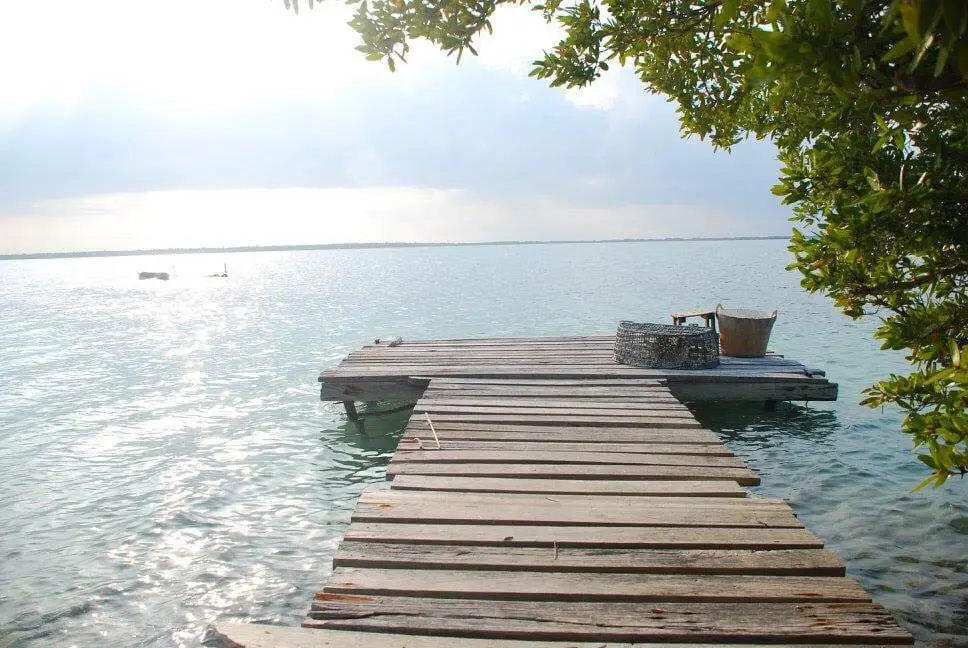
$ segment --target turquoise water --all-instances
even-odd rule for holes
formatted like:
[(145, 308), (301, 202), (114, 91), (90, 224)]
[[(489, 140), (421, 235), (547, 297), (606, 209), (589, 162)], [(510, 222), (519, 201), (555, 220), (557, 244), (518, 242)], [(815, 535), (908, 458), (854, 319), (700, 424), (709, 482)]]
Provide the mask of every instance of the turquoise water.
[[(739, 241), (533, 245), (12, 261), (0, 264), (0, 646), (198, 646), (208, 625), (218, 618), (297, 626), (330, 569), (330, 558), (361, 489), (380, 482), (406, 414), (368, 424), (366, 438), (345, 422), (340, 405), (318, 402), (316, 376), (358, 346), (380, 336), (426, 337), (576, 334), (613, 332), (618, 319), (665, 320), (673, 310), (715, 304), (781, 309), (771, 347), (826, 372), (842, 386), (838, 403), (783, 407), (771, 414), (756, 407), (706, 406), (696, 414), (763, 476), (758, 492), (790, 499), (806, 523), (846, 560), (849, 571), (923, 643), (968, 646), (968, 512), (963, 481), (939, 491), (909, 492), (922, 476), (895, 412), (859, 408), (860, 391), (880, 375), (905, 369), (902, 357), (880, 351), (869, 335), (875, 322), (854, 322), (839, 315), (824, 298), (801, 293), (795, 275), (782, 270), (788, 260), (784, 241)], [(136, 280), (138, 270), (174, 271), (169, 283)], [(229, 279), (205, 278), (228, 262)]]

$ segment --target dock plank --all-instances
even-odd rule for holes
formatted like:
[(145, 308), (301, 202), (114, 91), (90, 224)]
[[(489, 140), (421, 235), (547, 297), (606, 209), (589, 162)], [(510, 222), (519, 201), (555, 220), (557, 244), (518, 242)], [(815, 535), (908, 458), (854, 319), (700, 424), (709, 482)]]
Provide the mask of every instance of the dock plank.
[(685, 406), (671, 407), (628, 406), (619, 408), (609, 407), (521, 407), (494, 405), (477, 406), (473, 405), (438, 405), (431, 403), (423, 403), (414, 408), (414, 414), (430, 414), (434, 417), (465, 417), (481, 415), (499, 415), (505, 417), (520, 417), (529, 419), (533, 416), (550, 417), (588, 418), (611, 417), (624, 421), (627, 417), (639, 417), (681, 419), (694, 421), (693, 415)]
[(742, 459), (732, 456), (660, 453), (656, 454), (637, 453), (600, 452), (587, 450), (579, 451), (561, 451), (556, 448), (543, 451), (531, 451), (472, 449), (450, 450), (449, 449), (432, 449), (399, 451), (391, 458), (394, 463), (408, 462), (413, 463), (496, 463), (505, 465), (522, 464), (594, 465), (599, 464), (703, 466), (746, 468)]
[(671, 417), (648, 416), (588, 415), (579, 414), (567, 415), (535, 414), (521, 414), (510, 411), (506, 413), (486, 414), (467, 414), (451, 413), (437, 414), (431, 417), (434, 423), (440, 422), (449, 423), (540, 425), (556, 424), (560, 426), (631, 427), (641, 427), (650, 426), (676, 428), (700, 428), (700, 424), (692, 417), (675, 418)]
[(637, 480), (694, 480), (698, 479), (735, 481), (744, 486), (759, 485), (759, 477), (746, 468), (729, 468), (702, 466), (617, 464), (590, 465), (586, 464), (557, 465), (553, 464), (513, 464), (509, 465), (464, 463), (460, 464), (446, 464), (410, 462), (399, 462), (390, 465), (387, 472), (388, 478), (400, 474), (443, 475), (460, 475), (482, 477), (527, 477), (531, 478)]
[(579, 573), (645, 573), (726, 575), (731, 574), (760, 575), (788, 575), (838, 577), (845, 575), (845, 566), (834, 553), (825, 549), (813, 549), (756, 551), (736, 549), (699, 550), (613, 549), (510, 547), (475, 547), (472, 551), (465, 546), (351, 542), (343, 542), (334, 560), (334, 567), (357, 567), (391, 569), (503, 570), (509, 572), (545, 571)]
[[(578, 442), (596, 440), (620, 443), (660, 443), (699, 444), (722, 443), (712, 431), (699, 428), (669, 428), (657, 426), (625, 427), (602, 426), (598, 427), (546, 425), (520, 425), (448, 422), (434, 420), (434, 426), (437, 436), (441, 439), (448, 438), (470, 440), (515, 440), (541, 442)], [(426, 420), (410, 420), (405, 431), (405, 436), (434, 437)]]
[(746, 492), (737, 482), (720, 480), (714, 481), (699, 480), (693, 481), (648, 481), (568, 480), (470, 477), (458, 476), (397, 475), (391, 482), (391, 490), (445, 491), (468, 493), (524, 493), (554, 495), (581, 494), (588, 496), (608, 495), (700, 497), (746, 497)]
[(570, 410), (627, 410), (638, 411), (671, 410), (689, 413), (689, 408), (670, 396), (661, 400), (603, 399), (592, 399), (587, 397), (564, 399), (560, 393), (555, 401), (549, 398), (537, 399), (512, 398), (508, 397), (480, 398), (438, 398), (422, 399), (415, 408), (415, 413), (440, 411), (446, 408), (464, 408), (499, 407), (504, 409), (511, 408), (553, 410), (561, 409)]
[(546, 526), (467, 524), (366, 523), (358, 522), (350, 525), (344, 534), (344, 539), (365, 542), (389, 542), (409, 544), (444, 544), (470, 546), (514, 546), (602, 548), (705, 549), (750, 549), (754, 550), (823, 548), (823, 542), (805, 528), (746, 527), (742, 528), (718, 527), (691, 527), (686, 534), (681, 527), (606, 526), (600, 528), (584, 526)]
[[(609, 526), (629, 527), (634, 526), (760, 528), (802, 528), (803, 524), (788, 510), (752, 507), (745, 508), (675, 507), (656, 506), (648, 508), (594, 506), (542, 507), (514, 504), (502, 504), (497, 511), (494, 506), (470, 502), (460, 505), (454, 503), (440, 504), (417, 502), (374, 503), (359, 501), (350, 522), (395, 523), (411, 523), (445, 525), (475, 524), (503, 526), (586, 526), (602, 528)], [(745, 499), (728, 500), (720, 497), (719, 501), (749, 501)]]
[[(730, 457), (735, 455), (723, 445), (711, 444), (674, 444), (622, 443), (604, 442), (589, 438), (573, 443), (557, 442), (552, 449), (545, 441), (470, 441), (447, 439), (442, 439), (438, 436), (441, 450), (537, 452), (543, 452), (551, 449), (556, 452), (581, 452), (655, 454), (700, 455)], [(398, 445), (397, 454), (436, 448), (436, 441), (431, 433), (419, 437), (409, 436), (402, 437)]]
[[(534, 641), (493, 638), (477, 638), (446, 636), (409, 635), (381, 632), (371, 632), (313, 627), (295, 628), (261, 624), (250, 624), (220, 621), (206, 644), (216, 648), (469, 648), (659, 648), (666, 644), (648, 643), (570, 641), (565, 644), (553, 641), (539, 640)], [(763, 648), (760, 644), (679, 643), (677, 648)], [(846, 644), (841, 642), (836, 644), (798, 644), (799, 648), (860, 648), (861, 644)], [(310, 620), (306, 626), (313, 626), (326, 622)]]
[(532, 572), (525, 574), (496, 570), (465, 570), (377, 569), (337, 567), (323, 592), (342, 594), (500, 600), (603, 602), (607, 601), (740, 603), (871, 602), (870, 596), (852, 579), (841, 577), (718, 575), (653, 574)]
[(375, 504), (392, 504), (405, 503), (501, 506), (508, 505), (528, 506), (536, 509), (549, 508), (606, 508), (617, 507), (621, 509), (684, 508), (694, 510), (698, 508), (711, 509), (763, 509), (780, 510), (792, 514), (793, 510), (783, 499), (757, 497), (735, 498), (684, 498), (679, 496), (661, 495), (590, 495), (583, 493), (562, 493), (551, 496), (526, 493), (458, 493), (447, 491), (408, 492), (397, 489), (367, 489), (360, 495), (359, 502)]
[(908, 645), (912, 643), (910, 635), (898, 627), (883, 608), (869, 603), (663, 603), (527, 601), (488, 601), (402, 597), (351, 596), (322, 593), (315, 598), (307, 626), (424, 634), (555, 641), (581, 641), (593, 638), (598, 641), (719, 642), (795, 643), (840, 642), (873, 643), (883, 645)]

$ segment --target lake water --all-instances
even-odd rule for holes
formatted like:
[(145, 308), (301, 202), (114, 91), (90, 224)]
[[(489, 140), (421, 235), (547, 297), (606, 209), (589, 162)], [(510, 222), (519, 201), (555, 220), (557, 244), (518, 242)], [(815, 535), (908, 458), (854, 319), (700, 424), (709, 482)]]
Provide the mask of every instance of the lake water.
[[(331, 558), (361, 489), (380, 483), (407, 414), (367, 423), (367, 438), (346, 422), (340, 404), (319, 403), (316, 376), (361, 345), (386, 334), (414, 338), (609, 333), (620, 319), (665, 321), (673, 310), (716, 304), (781, 310), (770, 347), (820, 369), (841, 386), (839, 402), (786, 406), (768, 414), (759, 407), (705, 406), (695, 412), (762, 476), (761, 494), (789, 498), (804, 521), (844, 559), (851, 574), (925, 644), (968, 645), (968, 508), (965, 483), (957, 479), (941, 491), (910, 492), (922, 476), (895, 412), (860, 408), (861, 390), (879, 376), (906, 368), (902, 356), (880, 351), (870, 335), (876, 322), (850, 320), (838, 314), (825, 298), (801, 292), (796, 274), (786, 272), (785, 241), (759, 241), (520, 245), (6, 261), (0, 266), (0, 646), (195, 646), (216, 618), (298, 626), (331, 568)], [(139, 270), (173, 271), (170, 282), (137, 281)], [(230, 278), (208, 278), (226, 263)]]

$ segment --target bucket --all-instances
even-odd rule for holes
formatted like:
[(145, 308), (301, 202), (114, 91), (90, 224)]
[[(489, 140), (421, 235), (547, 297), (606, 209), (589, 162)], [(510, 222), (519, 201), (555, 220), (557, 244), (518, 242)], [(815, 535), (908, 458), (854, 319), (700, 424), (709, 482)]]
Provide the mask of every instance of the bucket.
[(716, 308), (717, 319), (719, 324), (721, 353), (726, 356), (739, 357), (763, 357), (766, 353), (772, 328), (777, 316), (776, 309), (771, 313), (743, 309), (726, 311), (720, 303)]

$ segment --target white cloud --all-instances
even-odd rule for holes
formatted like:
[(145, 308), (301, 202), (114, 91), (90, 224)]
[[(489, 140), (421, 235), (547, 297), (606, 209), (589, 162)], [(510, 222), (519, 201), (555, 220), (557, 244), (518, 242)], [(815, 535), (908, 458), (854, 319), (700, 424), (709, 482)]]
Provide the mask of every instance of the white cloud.
[(491, 21), (494, 28), (493, 34), (484, 33), (478, 39), (476, 46), (479, 53), (478, 59), (485, 67), (505, 69), (520, 77), (528, 76), (532, 68), (532, 62), (540, 58), (544, 51), (552, 49), (560, 40), (564, 32), (556, 23), (547, 23), (540, 12), (533, 11), (525, 6), (505, 6), (498, 7)]
[(755, 225), (729, 209), (692, 204), (640, 204), (576, 207), (548, 197), (502, 202), (477, 199), (463, 190), (410, 187), (382, 187), (378, 188), (260, 189), (212, 191), (167, 191), (96, 196), (42, 201), (21, 212), (1, 217), (5, 234), (0, 253), (163, 248), (401, 241), (406, 242), (437, 242), (511, 240), (548, 240), (759, 235)]
[(67, 110), (93, 96), (108, 94), (156, 104), (157, 112), (184, 111), (218, 113), (246, 103), (284, 103), (300, 97), (323, 99), (336, 95), (348, 87), (375, 83), (403, 85), (415, 75), (433, 71), (433, 59), (393, 75), (379, 64), (367, 63), (355, 48), (360, 39), (345, 23), (351, 12), (339, 2), (324, 3), (297, 16), (286, 10), (281, 0), (167, 0), (163, 2), (132, 2), (128, 0), (49, 0), (41, 3), (4, 1), (0, 7), (0, 77), (5, 96), (0, 115), (10, 120), (47, 105)]

